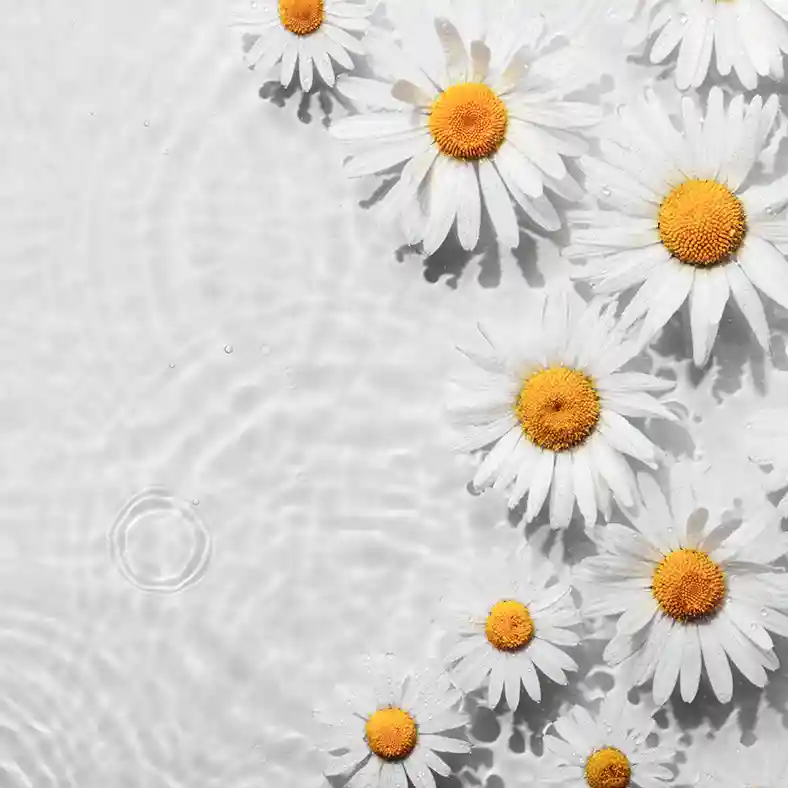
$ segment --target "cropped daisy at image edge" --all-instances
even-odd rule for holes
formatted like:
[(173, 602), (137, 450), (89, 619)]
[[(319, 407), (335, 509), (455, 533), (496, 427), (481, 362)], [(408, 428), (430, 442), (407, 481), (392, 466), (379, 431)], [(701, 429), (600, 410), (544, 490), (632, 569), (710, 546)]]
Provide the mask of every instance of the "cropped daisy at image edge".
[(681, 464), (671, 468), (670, 506), (656, 481), (645, 473), (638, 477), (644, 506), (631, 516), (629, 525), (609, 523), (594, 534), (600, 554), (582, 560), (573, 575), (583, 597), (583, 616), (616, 616), (616, 633), (605, 648), (604, 657), (609, 664), (621, 664), (626, 681), (638, 686), (651, 680), (655, 703), (664, 704), (678, 686), (682, 700), (689, 703), (696, 699), (704, 667), (714, 695), (722, 704), (730, 701), (733, 694), (732, 664), (754, 686), (763, 687), (779, 664), (771, 635), (788, 636), (788, 574), (777, 562), (785, 556), (788, 544), (773, 510), (767, 508), (744, 517), (711, 518), (707, 509), (698, 506), (688, 493)]
[(238, 13), (234, 25), (250, 35), (257, 36), (246, 55), (247, 64), (264, 75), (278, 67), (277, 78), (284, 87), (290, 86), (297, 71), (302, 91), (309, 91), (313, 87), (316, 72), (327, 86), (333, 86), (336, 80), (336, 64), (346, 71), (355, 69), (351, 54), (362, 54), (364, 50), (360, 39), (369, 27), (370, 4), (362, 1), (348, 0), (253, 0)]
[(631, 289), (637, 290), (621, 314), (622, 329), (640, 323), (641, 342), (651, 341), (687, 301), (694, 363), (701, 368), (709, 360), (727, 302), (735, 302), (763, 350), (768, 353), (771, 339), (761, 295), (788, 309), (788, 263), (782, 250), (788, 241), (788, 223), (779, 215), (788, 203), (788, 176), (756, 184), (751, 181), (766, 143), (770, 138), (779, 108), (777, 95), (765, 101), (758, 95), (748, 103), (738, 94), (726, 104), (722, 91), (717, 86), (710, 91), (705, 111), (689, 96), (681, 101), (682, 131), (676, 129), (656, 94), (648, 90), (640, 106), (619, 108), (616, 128), (600, 142), (602, 158), (585, 157), (580, 164), (587, 175), (586, 188), (601, 201), (602, 208), (569, 212), (573, 243), (563, 252), (567, 257), (589, 260), (575, 278), (590, 280), (599, 296), (620, 298)]
[(347, 788), (407, 788), (409, 779), (414, 788), (435, 788), (434, 774), (449, 775), (452, 769), (438, 753), (467, 754), (472, 747), (464, 736), (467, 716), (461, 709), (462, 694), (452, 686), (443, 670), (435, 665), (413, 672), (391, 655), (382, 655), (365, 661), (356, 687), (345, 694), (336, 709), (320, 709), (316, 713), (324, 731), (322, 745), (327, 758), (326, 776), (342, 779)]
[(544, 737), (545, 759), (543, 781), (548, 784), (579, 788), (658, 788), (672, 783), (673, 775), (667, 766), (675, 760), (676, 754), (671, 747), (649, 744), (649, 736), (656, 728), (653, 713), (629, 703), (620, 688), (616, 687), (605, 697), (597, 714), (592, 714), (582, 706), (576, 705), (554, 722)]

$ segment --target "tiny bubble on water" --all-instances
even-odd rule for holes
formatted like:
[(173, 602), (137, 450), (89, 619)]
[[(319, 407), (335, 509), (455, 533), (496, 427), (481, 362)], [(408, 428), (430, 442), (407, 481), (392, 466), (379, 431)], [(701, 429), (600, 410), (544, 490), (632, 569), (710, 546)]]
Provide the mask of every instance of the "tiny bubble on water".
[(229, 345), (225, 345), (224, 350), (225, 354), (232, 354), (234, 349), (233, 350), (233, 346), (228, 344)]

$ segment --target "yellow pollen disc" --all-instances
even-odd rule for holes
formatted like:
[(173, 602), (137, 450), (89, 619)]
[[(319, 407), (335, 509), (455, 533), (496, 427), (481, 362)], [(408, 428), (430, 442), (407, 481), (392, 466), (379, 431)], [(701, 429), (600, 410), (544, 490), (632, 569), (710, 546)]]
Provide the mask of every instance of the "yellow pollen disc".
[(381, 758), (387, 760), (399, 760), (408, 757), (416, 746), (418, 736), (417, 725), (412, 716), (402, 709), (397, 707), (389, 707), (374, 712), (366, 722), (366, 740), (371, 751)]
[(615, 748), (603, 748), (592, 753), (586, 764), (585, 771), (585, 777), (590, 788), (627, 788), (630, 782), (631, 774), (631, 767), (628, 759), (622, 752)]
[(746, 215), (740, 200), (725, 186), (713, 180), (689, 180), (676, 187), (663, 201), (659, 210), (658, 229), (662, 242), (673, 257), (684, 263), (702, 267), (715, 265), (728, 260), (741, 246), (746, 232)]
[(713, 614), (724, 601), (726, 593), (725, 575), (719, 566), (702, 551), (689, 549), (680, 549), (667, 554), (655, 570), (652, 581), (652, 593), (664, 612), (676, 620), (683, 622), (691, 621)]
[(515, 411), (523, 431), (530, 441), (541, 448), (557, 452), (566, 451), (584, 442), (594, 432), (600, 416), (600, 403), (598, 394), (590, 378), (578, 370), (557, 366), (540, 370), (526, 379), (522, 387), (515, 406)]
[(505, 103), (488, 87), (481, 83), (461, 83), (449, 87), (439, 95), (432, 105), (429, 116), (429, 129), (441, 152), (445, 155), (464, 160), (476, 160), (489, 157), (496, 152), (505, 139), (508, 123), (508, 113)]
[(486, 637), (493, 647), (502, 651), (515, 651), (527, 645), (533, 636), (535, 631), (533, 621), (527, 607), (519, 602), (510, 600), (496, 602), (487, 618), (485, 628)]
[(322, 24), (324, 20), (324, 0), (279, 0), (279, 14), (281, 23), (286, 30), (300, 36), (305, 36), (315, 32)]

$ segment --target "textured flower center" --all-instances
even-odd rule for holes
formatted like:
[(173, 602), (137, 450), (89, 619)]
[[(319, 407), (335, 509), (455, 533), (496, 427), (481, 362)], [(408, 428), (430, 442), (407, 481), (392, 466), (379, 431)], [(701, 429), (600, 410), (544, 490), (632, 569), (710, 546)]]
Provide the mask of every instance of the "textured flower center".
[(407, 758), (416, 746), (418, 735), (416, 723), (412, 716), (402, 709), (397, 707), (389, 707), (374, 712), (366, 722), (366, 738), (369, 748), (379, 757), (386, 760), (397, 760)]
[(510, 600), (496, 602), (486, 620), (485, 633), (488, 640), (494, 648), (503, 651), (514, 651), (527, 645), (534, 635), (534, 624), (527, 607), (519, 602)]
[(487, 158), (496, 152), (505, 139), (508, 123), (508, 113), (505, 103), (486, 85), (479, 83), (461, 83), (449, 87), (439, 95), (432, 105), (429, 116), (429, 128), (441, 152), (456, 159), (473, 160)]
[(725, 261), (738, 250), (744, 239), (746, 231), (746, 215), (740, 200), (725, 186), (713, 180), (689, 180), (676, 187), (660, 205), (658, 227), (661, 240), (672, 256), (684, 263), (697, 266), (711, 266)]
[(667, 554), (655, 570), (652, 581), (652, 593), (664, 612), (676, 620), (683, 622), (687, 622), (713, 614), (724, 601), (726, 592), (725, 576), (721, 568), (702, 551), (690, 549), (680, 549)]
[(322, 24), (324, 20), (324, 0), (279, 0), (279, 14), (281, 23), (286, 30), (300, 36), (308, 35), (315, 32)]
[(615, 748), (609, 747), (594, 751), (586, 763), (585, 772), (586, 781), (591, 788), (627, 788), (630, 782), (631, 774), (631, 767), (628, 759), (622, 752)]
[(566, 451), (582, 443), (593, 433), (600, 416), (599, 396), (590, 378), (578, 370), (558, 366), (543, 369), (526, 379), (519, 394), (515, 409), (523, 431), (532, 443), (542, 448), (556, 452)]

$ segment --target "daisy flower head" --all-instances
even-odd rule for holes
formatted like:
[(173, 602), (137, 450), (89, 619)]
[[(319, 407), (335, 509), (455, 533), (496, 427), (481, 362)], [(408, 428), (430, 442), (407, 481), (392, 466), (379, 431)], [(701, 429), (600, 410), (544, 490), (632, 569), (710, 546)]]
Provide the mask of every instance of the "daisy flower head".
[(662, 63), (678, 48), (675, 70), (675, 82), (680, 90), (699, 87), (705, 81), (714, 58), (719, 75), (726, 77), (734, 71), (745, 89), (756, 89), (760, 77), (782, 80), (784, 74), (783, 53), (788, 52), (788, 7), (783, 0), (663, 0), (651, 18), (648, 32), (653, 41), (649, 55), (652, 63)]
[(717, 700), (728, 703), (733, 691), (731, 662), (749, 682), (761, 688), (767, 683), (767, 671), (778, 667), (770, 633), (788, 636), (788, 574), (780, 564), (788, 547), (775, 519), (762, 510), (743, 519), (710, 517), (706, 509), (696, 508), (679, 463), (671, 473), (671, 506), (652, 477), (641, 474), (640, 484), (644, 507), (632, 516), (632, 525), (609, 524), (595, 535), (599, 554), (583, 560), (574, 575), (584, 598), (583, 612), (585, 616), (617, 615), (616, 633), (603, 654), (610, 665), (624, 663), (624, 673), (632, 684), (642, 684), (653, 678), (653, 694), (656, 704), (666, 703), (678, 682), (682, 699), (690, 703), (697, 694), (703, 665)]
[(602, 310), (598, 303), (587, 306), (573, 293), (560, 292), (547, 295), (526, 326), (509, 340), (493, 341), (488, 333), (482, 332), (487, 344), (483, 352), (462, 351), (473, 365), (471, 379), (461, 384), (450, 408), (453, 418), (468, 431), (461, 450), (488, 449), (471, 483), (477, 489), (509, 489), (508, 504), (514, 509), (528, 493), (525, 517), (529, 523), (537, 516), (549, 496), (550, 524), (553, 528), (567, 528), (576, 503), (587, 524), (595, 523), (599, 509), (609, 518), (612, 496), (625, 507), (636, 504), (637, 489), (629, 458), (654, 466), (660, 452), (630, 418), (676, 418), (652, 393), (672, 388), (672, 383), (650, 375), (622, 370), (639, 350), (618, 331), (612, 309)]
[(246, 55), (248, 65), (265, 74), (278, 67), (278, 79), (285, 88), (290, 85), (297, 69), (302, 90), (309, 91), (313, 87), (315, 70), (328, 87), (335, 84), (335, 63), (348, 71), (355, 69), (351, 53), (362, 54), (364, 50), (359, 37), (368, 29), (372, 5), (361, 0), (255, 0), (236, 21), (237, 26), (257, 37)]
[(577, 201), (584, 193), (566, 169), (566, 157), (577, 157), (587, 149), (579, 133), (598, 122), (598, 109), (587, 104), (565, 100), (564, 96), (588, 82), (569, 47), (543, 54), (544, 21), (528, 16), (522, 3), (510, 1), (491, 6), (476, 2), (445, 0), (431, 10), (419, 3), (391, 4), (399, 41), (388, 31), (368, 36), (368, 50), (374, 79), (350, 77), (339, 81), (337, 88), (354, 104), (359, 112), (332, 125), (332, 134), (348, 146), (347, 175), (358, 177), (397, 169), (396, 182), (378, 206), (381, 223), (399, 216), (409, 243), (422, 243), (427, 255), (436, 252), (456, 224), (459, 243), (468, 251), (478, 246), (483, 210), (487, 212), (500, 242), (512, 249), (519, 245), (520, 234), (515, 208), (518, 204), (529, 218), (546, 231), (557, 231), (562, 224), (549, 194)]
[(541, 674), (561, 685), (567, 684), (566, 672), (577, 671), (577, 664), (563, 649), (578, 645), (579, 637), (571, 628), (579, 623), (578, 613), (572, 598), (569, 584), (559, 580), (550, 561), (522, 543), (514, 552), (495, 551), (454, 588), (447, 604), (451, 612), (446, 663), (451, 666), (450, 677), (466, 693), (475, 690), (487, 680), (488, 705), (493, 709), (504, 694), (511, 710), (518, 708), (522, 687), (535, 702), (541, 701)]
[(655, 729), (653, 709), (647, 710), (630, 704), (620, 689), (616, 688), (603, 700), (598, 715), (593, 715), (582, 706), (576, 706), (552, 724), (553, 731), (544, 735), (544, 744), (549, 764), (545, 781), (578, 788), (656, 788), (672, 781), (673, 776), (667, 765), (676, 757), (672, 748), (665, 746), (652, 746), (647, 743), (648, 737)]
[(653, 92), (648, 91), (640, 109), (620, 108), (616, 135), (601, 142), (602, 159), (586, 158), (581, 164), (587, 175), (587, 187), (605, 207), (572, 213), (573, 243), (565, 252), (570, 257), (589, 258), (589, 264), (577, 277), (591, 279), (598, 294), (619, 296), (634, 287), (638, 291), (622, 314), (622, 326), (626, 328), (643, 318), (641, 340), (652, 338), (688, 300), (694, 364), (701, 366), (707, 362), (718, 332), (721, 316), (729, 300), (736, 302), (764, 351), (769, 349), (769, 332), (759, 291), (788, 309), (788, 264), (778, 246), (788, 240), (785, 222), (774, 221), (774, 214), (788, 202), (788, 177), (753, 185), (753, 176), (778, 112), (778, 99), (756, 97), (747, 105), (740, 94), (725, 107), (721, 89), (711, 89), (705, 114), (692, 98), (684, 97), (681, 104), (683, 128), (678, 132)]
[(359, 687), (345, 695), (341, 711), (335, 714), (321, 712), (320, 716), (329, 729), (324, 746), (328, 756), (327, 777), (346, 777), (348, 788), (407, 788), (409, 778), (414, 788), (436, 788), (433, 773), (448, 775), (451, 769), (437, 753), (468, 753), (471, 747), (463, 736), (467, 718), (460, 708), (462, 696), (451, 684), (443, 670), (432, 666), (417, 673), (409, 671), (389, 654), (368, 661), (362, 671), (363, 681)]

